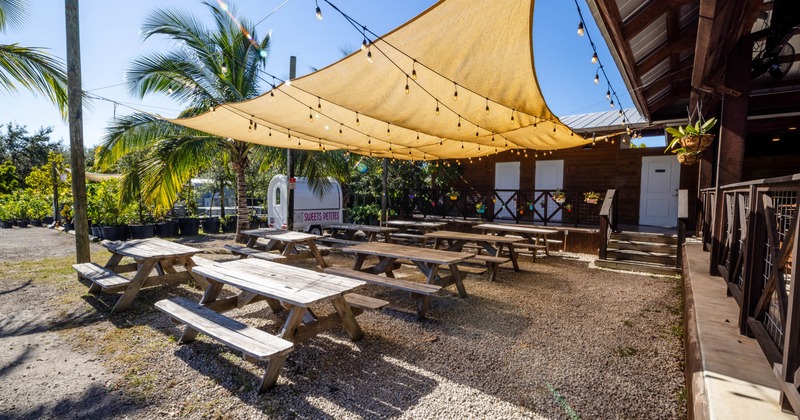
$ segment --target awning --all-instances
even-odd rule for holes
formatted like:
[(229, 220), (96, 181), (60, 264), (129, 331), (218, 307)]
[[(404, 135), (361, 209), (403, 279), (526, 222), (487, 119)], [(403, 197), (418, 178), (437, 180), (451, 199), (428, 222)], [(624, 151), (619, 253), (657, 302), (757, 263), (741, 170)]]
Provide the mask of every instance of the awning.
[[(367, 52), (359, 51), (319, 71), (277, 86), (272, 91), (249, 101), (225, 104), (197, 117), (169, 121), (223, 137), (276, 147), (312, 150), (344, 149), (363, 155), (421, 160), (476, 157), (519, 148), (542, 150), (564, 149), (584, 145), (587, 141), (559, 121), (548, 108), (539, 88), (533, 64), (532, 28), (534, 0), (442, 0), (415, 18), (381, 38), (371, 40)], [(367, 53), (371, 53), (372, 62), (367, 61)]]
[[(86, 180), (96, 182), (101, 182), (110, 179), (115, 179), (122, 178), (123, 174), (111, 174), (103, 173), (85, 172), (85, 176)], [(65, 168), (66, 172), (71, 172), (71, 168)]]

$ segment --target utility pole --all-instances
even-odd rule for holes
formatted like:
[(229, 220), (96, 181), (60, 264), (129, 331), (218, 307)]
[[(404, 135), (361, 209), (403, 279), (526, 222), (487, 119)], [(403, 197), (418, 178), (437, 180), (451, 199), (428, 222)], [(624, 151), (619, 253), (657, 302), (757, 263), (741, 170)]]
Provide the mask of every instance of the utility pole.
[(66, 39), (68, 88), (68, 114), (70, 138), (70, 158), (72, 181), (76, 250), (76, 258), (78, 264), (91, 261), (88, 233), (88, 229), (85, 169), (82, 117), (82, 93), (79, 24), (79, 0), (65, 0)]
[(381, 204), (382, 208), (381, 215), (381, 225), (385, 226), (388, 219), (387, 216), (387, 194), (388, 172), (388, 158), (383, 158), (382, 189), (382, 199)]
[(53, 187), (53, 208), (54, 214), (53, 219), (54, 223), (58, 221), (60, 217), (60, 212), (58, 198), (58, 186), (59, 176), (57, 172), (55, 160), (51, 164), (51, 175)]
[[(287, 221), (287, 230), (292, 231), (294, 227), (294, 203), (295, 191), (292, 182), (295, 178), (293, 156), (293, 151), (291, 148), (287, 148), (287, 175), (288, 179), (287, 186), (288, 184)], [(296, 56), (290, 56), (289, 80), (296, 78)]]

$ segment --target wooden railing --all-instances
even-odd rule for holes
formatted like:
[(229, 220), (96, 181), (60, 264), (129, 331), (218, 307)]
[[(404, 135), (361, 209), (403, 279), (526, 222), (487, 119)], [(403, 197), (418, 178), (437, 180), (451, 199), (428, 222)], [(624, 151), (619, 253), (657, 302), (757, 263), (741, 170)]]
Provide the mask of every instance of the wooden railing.
[(532, 223), (546, 225), (583, 225), (596, 226), (599, 222), (599, 204), (586, 203), (583, 196), (583, 191), (563, 190), (563, 196), (554, 196), (555, 190), (509, 190), (505, 189), (485, 190), (455, 190), (456, 194), (450, 197), (451, 190), (452, 189), (415, 189), (406, 191), (401, 197), (390, 198), (390, 208), (402, 214), (418, 214), (444, 217), (477, 218), (512, 221), (519, 223)]
[(618, 208), (616, 190), (612, 189), (607, 191), (600, 213), (600, 242), (599, 259), (607, 259), (607, 247), (612, 233), (617, 230), (617, 210)]
[(686, 229), (689, 215), (688, 204), (688, 190), (684, 189), (679, 190), (678, 199), (678, 211), (677, 220), (678, 238), (676, 262), (676, 268), (682, 268), (682, 249), (685, 243), (686, 237)]
[(711, 235), (712, 227), (712, 221), (714, 216), (716, 188), (707, 188), (700, 191), (699, 203), (697, 208), (699, 215), (698, 219), (699, 234), (703, 242), (703, 250), (707, 252), (710, 248), (712, 239)]
[(797, 270), (793, 270), (793, 264), (799, 257), (798, 196), (800, 192), (800, 174), (790, 176), (721, 186), (716, 194), (708, 190), (701, 191), (705, 223), (706, 215), (713, 214), (708, 223), (713, 233), (710, 252), (710, 271), (723, 277), (730, 292), (740, 307), (738, 325), (741, 333), (756, 339), (781, 383), (781, 408), (800, 413), (800, 371), (800, 289), (796, 286), (799, 278)]

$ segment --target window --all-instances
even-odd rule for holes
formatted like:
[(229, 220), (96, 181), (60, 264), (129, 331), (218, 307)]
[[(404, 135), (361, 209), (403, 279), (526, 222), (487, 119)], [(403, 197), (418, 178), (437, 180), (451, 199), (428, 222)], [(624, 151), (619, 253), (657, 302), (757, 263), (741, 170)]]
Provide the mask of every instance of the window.
[(276, 187), (275, 194), (275, 204), (276, 206), (281, 205), (281, 195), (280, 193), (281, 191), (279, 187)]

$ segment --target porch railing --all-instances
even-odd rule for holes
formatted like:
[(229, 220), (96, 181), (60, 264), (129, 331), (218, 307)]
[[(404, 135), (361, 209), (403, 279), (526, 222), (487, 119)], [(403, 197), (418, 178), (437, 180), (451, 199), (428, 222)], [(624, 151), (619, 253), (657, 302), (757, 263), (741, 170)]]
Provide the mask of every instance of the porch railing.
[[(563, 190), (561, 194), (554, 195), (555, 190), (519, 190), (501, 189), (485, 190), (413, 189), (405, 192), (404, 197), (393, 200), (391, 207), (396, 210), (401, 210), (406, 214), (421, 214), (431, 216), (444, 216), (466, 218), (482, 218), (490, 220), (512, 221), (518, 223), (532, 223), (546, 225), (599, 225), (599, 205), (585, 202), (582, 191)], [(451, 192), (456, 192), (451, 197)]]
[(606, 192), (606, 195), (600, 213), (600, 239), (599, 259), (607, 259), (607, 250), (609, 241), (613, 232), (617, 230), (617, 212), (618, 207), (616, 191), (617, 190), (611, 189)]
[(790, 176), (721, 186), (716, 194), (708, 190), (701, 191), (705, 220), (707, 215), (713, 215), (707, 223), (712, 232), (710, 255), (712, 273), (719, 273), (726, 282), (729, 291), (740, 307), (738, 325), (741, 333), (756, 339), (781, 383), (781, 404), (783, 409), (800, 413), (800, 370), (800, 291), (797, 287), (798, 273), (792, 266), (799, 256), (798, 197), (800, 190), (800, 174)]
[(699, 215), (698, 216), (699, 221), (698, 225), (699, 229), (699, 233), (702, 239), (703, 246), (703, 250), (707, 251), (710, 249), (712, 238), (711, 239), (712, 224), (715, 208), (715, 198), (716, 188), (707, 188), (701, 190), (697, 208)]

